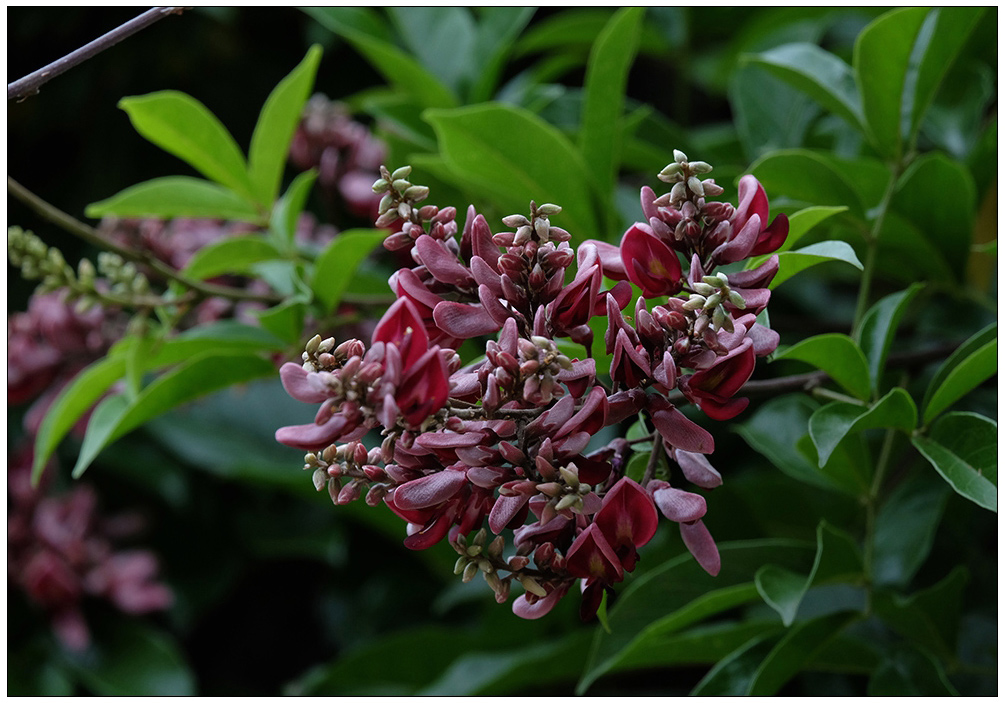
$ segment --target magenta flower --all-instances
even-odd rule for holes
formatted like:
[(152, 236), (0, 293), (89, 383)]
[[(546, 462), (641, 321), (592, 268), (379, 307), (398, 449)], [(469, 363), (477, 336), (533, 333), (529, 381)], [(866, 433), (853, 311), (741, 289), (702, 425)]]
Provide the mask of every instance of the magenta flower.
[(651, 298), (674, 294), (681, 289), (681, 266), (676, 254), (654, 234), (653, 230), (646, 224), (636, 223), (623, 236), (621, 244), (621, 256), (628, 278), (642, 290), (644, 297)]
[(752, 340), (744, 339), (743, 343), (718, 360), (710, 367), (680, 379), (679, 386), (684, 395), (694, 402), (710, 417), (717, 420), (731, 419), (741, 412), (749, 403), (749, 399), (733, 397), (750, 377), (755, 365), (755, 356)]

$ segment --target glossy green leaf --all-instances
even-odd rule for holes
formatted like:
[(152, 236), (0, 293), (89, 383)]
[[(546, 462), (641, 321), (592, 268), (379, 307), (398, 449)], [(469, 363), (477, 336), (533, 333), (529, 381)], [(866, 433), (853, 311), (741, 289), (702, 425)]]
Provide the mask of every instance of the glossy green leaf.
[(758, 179), (770, 195), (785, 195), (793, 199), (812, 205), (847, 207), (852, 215), (865, 219), (865, 208), (856, 189), (834, 164), (830, 155), (803, 149), (789, 149), (766, 155), (753, 164), (750, 170)]
[(742, 57), (748, 61), (763, 67), (789, 84), (803, 91), (829, 111), (841, 117), (860, 130), (864, 129), (862, 107), (852, 68), (837, 56), (813, 44), (807, 43), (794, 43), (783, 45), (765, 52)]
[(928, 436), (919, 435), (912, 438), (913, 444), (957, 493), (991, 511), (997, 512), (997, 422), (973, 413), (950, 413), (938, 419)]
[(858, 345), (847, 335), (836, 333), (830, 333), (810, 337), (776, 354), (775, 360), (794, 360), (804, 362), (824, 371), (836, 382), (857, 398), (864, 400), (868, 398), (870, 393), (867, 361)]
[(284, 249), (289, 249), (293, 247), (299, 218), (303, 211), (308, 198), (317, 178), (317, 171), (312, 169), (297, 175), (273, 209), (270, 221), (270, 230)]
[(867, 691), (868, 695), (873, 696), (902, 698), (906, 696), (955, 696), (959, 694), (948, 678), (942, 666), (934, 656), (920, 649), (907, 645), (886, 659), (873, 673), (869, 680)]
[(227, 219), (249, 222), (260, 222), (263, 218), (261, 211), (252, 203), (229, 189), (201, 179), (179, 176), (173, 176), (149, 180), (130, 187), (109, 198), (90, 205), (86, 208), (87, 217), (99, 218), (108, 215), (120, 217), (153, 217), (163, 219), (181, 217)]
[(927, 424), (958, 400), (982, 383), (997, 374), (997, 338), (985, 343), (964, 358), (960, 359), (944, 377), (932, 392), (924, 409), (923, 422)]
[(764, 633), (754, 637), (720, 660), (699, 682), (691, 692), (690, 696), (736, 696), (747, 695), (752, 681), (762, 661), (773, 649), (780, 636), (776, 633)]
[(758, 570), (755, 579), (757, 591), (768, 605), (778, 612), (785, 627), (790, 626), (795, 619), (802, 601), (809, 589), (817, 585), (839, 580), (860, 579), (863, 569), (862, 558), (855, 540), (845, 532), (822, 521), (817, 528), (817, 550), (813, 565), (808, 576), (802, 576), (775, 564), (769, 564)]
[[(962, 283), (973, 237), (975, 213), (977, 209), (976, 187), (969, 171), (964, 165), (937, 152), (918, 157), (898, 180), (890, 206), (915, 226), (922, 235), (936, 250), (947, 264), (955, 281)], [(954, 196), (938, 207), (931, 205), (944, 194), (947, 187), (952, 188)]]
[(785, 241), (778, 251), (788, 251), (806, 234), (818, 225), (832, 217), (848, 210), (847, 206), (812, 206), (798, 211), (789, 216), (789, 233)]
[(156, 145), (185, 161), (208, 178), (250, 199), (252, 195), (244, 155), (229, 132), (201, 102), (183, 93), (175, 91), (161, 91), (142, 96), (123, 98), (118, 104), (128, 115), (136, 131)]
[(304, 105), (311, 93), (322, 52), (320, 46), (314, 45), (308, 51), (304, 59), (271, 92), (262, 109), (252, 135), (249, 153), (249, 175), (256, 198), (262, 207), (271, 209), (278, 195), (292, 138), (300, 121)]
[(804, 143), (807, 132), (821, 111), (820, 107), (806, 95), (758, 65), (742, 65), (730, 75), (729, 96), (738, 136), (748, 158), (752, 160), (779, 149), (799, 147)]
[(73, 671), (92, 693), (102, 696), (190, 696), (195, 694), (195, 678), (188, 666), (178, 642), (168, 634), (143, 624), (138, 619), (115, 619), (114, 627), (101, 627), (92, 658), (69, 658)]
[(929, 384), (922, 402), (922, 408), (927, 409), (933, 393), (945, 384), (950, 374), (964, 361), (990, 342), (997, 339), (997, 322), (990, 324), (970, 337), (953, 352), (939, 368)]
[(813, 660), (824, 647), (846, 627), (860, 616), (856, 613), (839, 612), (796, 624), (778, 643), (764, 659), (752, 676), (748, 689), (745, 694), (755, 696), (768, 696), (776, 694), (787, 682)]
[[(483, 641), (476, 633), (457, 628), (447, 628), (437, 625), (426, 625), (393, 632), (379, 639), (370, 640), (368, 644), (342, 655), (331, 664), (317, 667), (296, 683), (287, 687), (286, 693), (290, 695), (406, 695), (415, 693), (423, 686), (432, 683), (456, 656), (458, 651), (475, 648)], [(395, 666), (388, 667), (388, 661), (396, 662)]]
[(769, 289), (774, 289), (795, 275), (815, 265), (835, 261), (843, 261), (861, 270), (863, 266), (852, 247), (844, 241), (824, 241), (793, 251), (784, 251), (779, 254), (779, 270), (769, 285)]
[(144, 370), (158, 368), (183, 361), (200, 354), (213, 351), (226, 352), (274, 352), (283, 350), (285, 346), (281, 340), (261, 328), (241, 323), (235, 320), (222, 320), (209, 324), (201, 325), (185, 331), (172, 338), (154, 346), (144, 366)]
[(874, 304), (863, 317), (861, 322), (852, 336), (864, 353), (867, 360), (872, 390), (877, 391), (888, 353), (895, 337), (898, 326), (912, 300), (922, 288), (923, 284), (917, 283), (905, 290), (886, 296)]
[[(782, 540), (754, 541), (718, 544), (722, 566), (718, 577), (709, 576), (687, 552), (639, 576), (621, 595), (609, 612), (610, 634), (597, 630), (584, 672), (576, 690), (581, 695), (603, 674), (624, 661), (623, 654), (658, 619), (669, 618), (663, 622), (664, 632), (682, 627), (710, 614), (717, 607), (736, 598), (744, 599), (751, 595), (749, 583), (760, 566), (769, 561), (790, 568), (797, 568), (808, 563), (811, 553), (804, 543)], [(744, 589), (726, 591), (715, 595), (709, 593), (745, 583)]]
[(825, 473), (820, 471), (816, 464), (815, 457), (811, 460), (797, 448), (801, 439), (811, 442), (806, 429), (809, 418), (820, 405), (813, 400), (801, 394), (790, 394), (769, 400), (744, 422), (735, 426), (736, 430), (749, 445), (764, 456), (781, 471), (790, 477), (817, 487), (848, 492), (852, 489)]
[(966, 568), (958, 565), (951, 573), (935, 585), (906, 597), (888, 592), (880, 592), (875, 600), (875, 611), (884, 621), (909, 640), (925, 647), (939, 656), (948, 659), (954, 659), (965, 588), (969, 579)]
[[(401, 6), (388, 8), (388, 13), (406, 47), (428, 71), (457, 94), (463, 85), (471, 80), (478, 68), (473, 62), (476, 43), (476, 27), (469, 9), (461, 6)], [(450, 51), (442, 50), (449, 45)]]
[(325, 310), (332, 311), (337, 307), (342, 295), (360, 264), (387, 236), (386, 231), (380, 230), (354, 229), (340, 233), (332, 241), (317, 257), (312, 282), (312, 288)]
[(264, 329), (291, 345), (296, 345), (301, 339), (306, 308), (305, 302), (297, 298), (290, 298), (279, 304), (254, 314)]
[(127, 402), (124, 396), (111, 396), (99, 405), (89, 422), (82, 447), (73, 471), (74, 477), (79, 477), (105, 446), (152, 418), (182, 403), (224, 387), (274, 373), (276, 369), (269, 360), (243, 352), (221, 354), (214, 351), (194, 357), (159, 377), (143, 390), (133, 402)]
[(109, 356), (94, 362), (74, 377), (60, 392), (46, 413), (35, 438), (32, 474), (32, 481), (36, 483), (60, 442), (73, 427), (112, 385), (124, 377), (126, 370), (126, 356), (114, 357)]
[(478, 20), (477, 34), (473, 52), (475, 65), (479, 68), (472, 74), (475, 81), (468, 92), (468, 104), (474, 104), (492, 99), (507, 58), (514, 49), (514, 43), (535, 13), (535, 9), (531, 7), (512, 7), (496, 6), (480, 8)]
[(377, 69), (391, 85), (410, 96), (416, 105), (422, 107), (453, 107), (458, 103), (457, 98), (450, 89), (413, 58), (386, 39), (378, 38), (372, 33), (361, 31), (357, 18), (359, 8), (333, 7), (318, 7), (304, 10), (323, 26), (345, 39)]
[(247, 274), (251, 270), (251, 266), (256, 263), (281, 257), (281, 253), (261, 235), (252, 234), (223, 239), (199, 249), (191, 259), (182, 272), (187, 277), (198, 280), (203, 280), (225, 274)]
[(893, 428), (908, 433), (912, 432), (917, 425), (917, 409), (911, 396), (902, 388), (894, 388), (882, 398), (868, 407), (837, 401), (820, 408), (811, 417), (809, 423), (809, 433), (817, 449), (819, 462), (823, 466), (839, 443), (849, 434), (877, 428)]
[[(644, 10), (640, 7), (626, 7), (616, 12), (594, 43), (587, 66), (584, 89), (579, 145), (584, 161), (597, 180), (599, 194), (606, 200), (613, 191), (621, 149), (626, 86), (628, 74), (636, 55)], [(614, 224), (609, 217), (605, 224), (609, 226)], [(609, 202), (606, 209), (611, 210)]]
[(955, 7), (935, 8), (926, 20), (925, 29), (919, 37), (919, 43), (924, 37), (923, 53), (917, 71), (913, 102), (911, 108), (908, 136), (912, 138), (917, 133), (926, 111), (934, 98), (948, 71), (965, 45), (974, 28), (985, 14), (985, 7)]
[(875, 272), (880, 275), (902, 285), (908, 285), (924, 280), (955, 287), (960, 273), (951, 268), (948, 261), (925, 233), (898, 211), (889, 210), (881, 225), (875, 262)]
[(902, 153), (902, 140), (907, 130), (903, 123), (910, 121), (910, 111), (914, 101), (914, 84), (917, 68), (910, 63), (918, 33), (929, 11), (927, 8), (908, 8), (891, 11), (873, 22), (862, 31), (855, 42), (853, 63), (855, 75), (861, 95), (863, 112), (874, 143), (883, 156), (899, 159)]
[(517, 56), (572, 47), (586, 48), (592, 45), (611, 18), (612, 12), (610, 8), (571, 8), (534, 24), (518, 40), (515, 51)]
[(459, 181), (477, 190), (507, 213), (526, 213), (531, 200), (541, 203), (550, 202), (561, 206), (564, 211), (550, 219), (553, 224), (568, 230), (576, 241), (598, 237), (599, 233), (593, 206), (593, 183), (579, 153), (562, 133), (533, 114), (520, 108), (493, 103), (452, 110), (428, 110), (424, 115), (436, 131), (443, 156)]
[(572, 680), (581, 672), (580, 655), (589, 646), (590, 630), (582, 629), (573, 632), (559, 641), (533, 643), (529, 646), (522, 646), (515, 650), (465, 653), (452, 662), (435, 681), (421, 690), (419, 696), (458, 696), (501, 695), (546, 685), (553, 682)]
[(877, 515), (873, 551), (873, 581), (878, 585), (906, 587), (928, 556), (950, 492), (944, 481), (932, 475), (924, 475), (911, 478), (897, 486), (888, 498), (883, 502)]

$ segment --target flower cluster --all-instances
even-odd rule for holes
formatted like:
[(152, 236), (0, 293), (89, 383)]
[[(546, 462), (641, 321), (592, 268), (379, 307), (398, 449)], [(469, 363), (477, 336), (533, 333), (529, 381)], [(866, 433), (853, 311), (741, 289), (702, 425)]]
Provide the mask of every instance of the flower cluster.
[(116, 549), (115, 543), (134, 534), (143, 522), (136, 515), (100, 516), (95, 493), (84, 485), (62, 495), (50, 495), (46, 487), (46, 474), (40, 487), (32, 487), (30, 479), (32, 456), (31, 449), (22, 449), (9, 459), (8, 482), (8, 578), (47, 613), (56, 636), (70, 649), (79, 650), (86, 648), (90, 640), (89, 630), (82, 611), (84, 597), (105, 599), (125, 613), (136, 615), (166, 609), (174, 599), (170, 589), (156, 580), (158, 568), (156, 557), (147, 550)]
[(353, 120), (344, 105), (330, 100), (322, 94), (315, 94), (306, 104), (301, 122), (291, 144), (290, 161), (303, 171), (315, 167), (318, 171), (318, 181), (326, 194), (338, 194), (353, 215), (373, 219), (378, 199), (370, 187), (385, 157), (386, 149), (383, 143), (375, 137), (366, 126)]
[[(706, 174), (712, 167), (675, 152), (676, 160), (659, 175), (672, 189), (659, 197), (648, 187), (641, 192), (646, 221), (631, 226), (617, 246), (592, 240), (572, 249), (570, 233), (550, 222), (562, 208), (531, 203), (529, 214), (504, 217), (505, 231), (494, 233), (472, 206), (461, 228), (454, 209), (421, 204), (429, 190), (409, 182), (410, 168), (382, 171), (372, 190), (380, 194), (377, 225), (401, 224), (384, 246), (410, 255), (416, 266), (397, 271), (389, 281), (398, 298), (377, 325), (369, 347), (359, 340), (311, 339), (300, 364), (286, 363), (280, 371), (285, 388), (295, 399), (321, 405), (312, 423), (278, 429), (277, 441), (304, 450), (318, 490), (328, 489), (337, 505), (364, 497), (369, 505), (385, 504), (407, 523), (406, 547), (423, 550), (446, 537), (459, 555), (456, 570), (466, 582), (480, 572), (502, 603), (516, 580), (524, 591), (513, 603), (513, 612), (528, 619), (543, 616), (579, 581), (582, 589), (581, 616), (592, 618), (606, 593), (636, 567), (639, 549), (655, 535), (659, 514), (679, 524), (684, 543), (707, 572), (718, 573), (719, 553), (702, 520), (707, 507), (702, 495), (678, 487), (683, 479), (708, 490), (722, 481), (706, 457), (714, 448), (712, 435), (689, 419), (667, 398), (675, 390), (716, 420), (734, 417), (748, 402), (735, 396), (752, 373), (755, 357), (768, 354), (779, 344), (777, 335), (756, 321), (770, 298), (767, 287), (779, 264), (775, 255), (755, 269), (724, 275), (717, 267), (778, 248), (788, 232), (784, 214), (768, 225), (768, 204), (763, 189), (751, 175), (740, 179), (738, 207), (708, 199), (723, 192)], [(641, 414), (651, 424), (654, 449), (644, 475), (635, 480), (625, 475), (632, 444), (622, 438), (596, 448), (591, 440), (602, 429)], [(607, 317), (604, 339), (611, 366), (601, 369), (589, 354), (597, 318)], [(456, 351), (464, 340), (487, 336), (484, 358), (465, 366)], [(681, 470), (672, 483), (661, 456)], [(586, 346), (586, 359), (569, 357), (578, 344)], [(362, 440), (379, 432), (382, 439), (371, 449)], [(629, 318), (633, 284), (641, 291)]]

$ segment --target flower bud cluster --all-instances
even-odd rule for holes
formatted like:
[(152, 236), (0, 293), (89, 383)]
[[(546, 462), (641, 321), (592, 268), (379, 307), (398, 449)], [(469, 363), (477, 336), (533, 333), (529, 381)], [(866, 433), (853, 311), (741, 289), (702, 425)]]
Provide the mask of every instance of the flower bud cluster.
[(301, 171), (313, 168), (318, 170), (318, 182), (327, 197), (344, 203), (352, 214), (372, 220), (376, 217), (376, 206), (380, 198), (369, 188), (385, 158), (386, 146), (375, 137), (367, 126), (352, 119), (350, 112), (342, 103), (329, 100), (324, 94), (314, 94), (305, 105), (301, 121), (291, 143), (289, 159)]
[[(579, 580), (584, 618), (592, 617), (606, 593), (636, 567), (639, 549), (653, 537), (660, 514), (678, 524), (686, 546), (709, 573), (719, 572), (718, 550), (702, 521), (706, 508), (703, 496), (672, 486), (656, 459), (663, 452), (687, 481), (704, 490), (720, 485), (722, 479), (705, 457), (715, 448), (711, 434), (686, 418), (666, 397), (676, 389), (715, 419), (733, 418), (748, 402), (734, 396), (751, 375), (755, 360), (777, 347), (777, 336), (756, 321), (769, 300), (767, 285), (777, 269), (777, 257), (754, 270), (725, 275), (714, 268), (781, 245), (784, 217), (766, 229), (767, 199), (753, 177), (741, 178), (739, 207), (705, 201), (723, 192), (707, 175), (712, 167), (675, 151), (675, 161), (659, 175), (673, 190), (658, 198), (646, 187), (641, 195), (648, 222), (634, 224), (618, 246), (596, 241), (570, 247), (571, 234), (550, 222), (562, 211), (557, 205), (531, 203), (529, 214), (503, 217), (505, 231), (492, 233), (485, 218), (470, 207), (458, 241), (454, 209), (422, 205), (429, 191), (410, 182), (411, 169), (382, 170), (373, 190), (382, 195), (377, 225), (403, 220), (402, 230), (388, 237), (385, 247), (409, 253), (416, 266), (398, 270), (389, 281), (398, 298), (378, 324), (367, 352), (358, 340), (311, 339), (300, 364), (286, 364), (280, 372), (286, 389), (297, 399), (322, 404), (313, 424), (279, 429), (277, 440), (308, 451), (305, 461), (319, 491), (326, 486), (337, 504), (365, 495), (369, 504), (383, 502), (407, 523), (405, 546), (422, 550), (447, 537), (459, 557), (454, 571), (467, 582), (481, 572), (500, 603), (508, 599), (513, 582), (523, 588), (512, 609), (525, 619), (544, 616)], [(591, 439), (599, 430), (641, 413), (651, 422), (655, 455), (640, 483), (625, 476), (629, 443), (620, 438), (590, 452)], [(570, 358), (563, 343), (593, 344), (592, 318), (607, 315), (611, 389), (599, 379), (595, 360)], [(454, 351), (464, 340), (487, 336), (484, 358), (464, 368)], [(360, 442), (368, 429), (382, 432), (381, 446), (369, 449)], [(634, 284), (642, 290), (631, 319), (624, 315)], [(567, 285), (567, 270), (574, 260), (578, 267)], [(603, 291), (605, 277), (619, 282)]]
[(158, 564), (155, 555), (147, 550), (117, 548), (118, 541), (135, 533), (143, 525), (139, 515), (104, 516), (99, 513), (96, 495), (89, 487), (80, 484), (68, 493), (54, 495), (48, 489), (47, 473), (38, 488), (31, 485), (32, 450), (28, 447), (9, 455), (8, 482), (8, 570), (10, 583), (25, 593), (29, 600), (45, 612), (58, 639), (71, 650), (85, 650), (90, 641), (90, 631), (82, 609), (84, 601), (90, 599), (106, 600), (119, 610), (134, 615), (163, 610), (172, 603), (172, 591), (157, 580)]

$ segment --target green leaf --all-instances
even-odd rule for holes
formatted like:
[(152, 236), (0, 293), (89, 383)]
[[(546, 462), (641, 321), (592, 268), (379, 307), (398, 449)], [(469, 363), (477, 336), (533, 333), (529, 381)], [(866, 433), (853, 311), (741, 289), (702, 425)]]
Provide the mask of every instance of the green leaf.
[[(368, 644), (341, 655), (331, 664), (318, 667), (294, 685), (287, 687), (286, 693), (292, 695), (404, 695), (416, 693), (420, 688), (433, 682), (439, 673), (449, 665), (458, 652), (477, 648), (482, 641), (478, 634), (458, 628), (447, 628), (437, 625), (426, 625), (404, 630), (395, 631), (381, 638), (367, 640)], [(388, 667), (387, 662), (396, 662), (395, 666)]]
[(776, 354), (775, 360), (796, 360), (810, 364), (824, 371), (835, 381), (857, 398), (864, 400), (870, 396), (869, 379), (869, 371), (866, 359), (858, 345), (847, 335), (836, 333), (830, 333), (810, 337)]
[(997, 338), (985, 343), (964, 358), (960, 358), (934, 389), (924, 409), (923, 421), (926, 425), (954, 403), (986, 380), (997, 374)]
[(539, 203), (550, 202), (561, 206), (564, 212), (552, 218), (552, 223), (570, 231), (575, 242), (600, 236), (594, 212), (593, 183), (579, 153), (562, 133), (532, 113), (517, 107), (492, 103), (452, 110), (428, 110), (424, 115), (436, 131), (444, 158), (460, 183), (477, 189), (507, 213), (525, 213), (532, 199)]
[(316, 170), (311, 169), (296, 176), (282, 197), (273, 208), (270, 220), (270, 230), (276, 237), (280, 246), (287, 250), (293, 248), (299, 218), (304, 209), (308, 197), (318, 175)]
[(158, 368), (183, 361), (202, 353), (215, 351), (224, 352), (274, 352), (283, 350), (285, 346), (281, 340), (262, 329), (232, 320), (223, 320), (209, 324), (198, 326), (186, 331), (154, 348), (150, 356), (146, 360), (142, 370)]
[(789, 216), (789, 232), (785, 241), (778, 251), (788, 251), (807, 233), (815, 227), (830, 218), (841, 213), (848, 211), (848, 206), (812, 206), (798, 211)]
[(519, 39), (515, 51), (517, 57), (532, 53), (547, 52), (562, 48), (577, 47), (585, 48), (591, 46), (610, 20), (612, 10), (605, 8), (571, 8), (533, 24)]
[(856, 189), (833, 163), (829, 155), (803, 149), (791, 149), (776, 152), (763, 157), (753, 164), (750, 170), (769, 193), (782, 194), (811, 205), (847, 207), (851, 214), (861, 219), (865, 219), (865, 207)]
[(751, 678), (747, 695), (758, 696), (768, 696), (776, 694), (788, 681), (811, 662), (824, 647), (846, 627), (860, 616), (856, 613), (839, 612), (796, 624), (782, 639), (763, 660)]
[[(925, 40), (924, 49), (917, 71), (913, 102), (911, 106), (909, 131), (907, 135), (912, 141), (920, 126), (926, 111), (931, 104), (946, 74), (970, 36), (974, 28), (985, 13), (985, 7), (957, 7), (935, 8), (926, 20), (926, 26), (931, 24), (930, 31), (922, 33)], [(919, 35), (919, 42), (923, 39)]]
[(867, 694), (871, 696), (903, 697), (908, 696), (959, 696), (936, 657), (920, 649), (907, 645), (889, 657), (875, 670), (868, 683)]
[(195, 694), (195, 678), (186, 663), (179, 645), (170, 635), (142, 624), (134, 619), (116, 619), (114, 628), (104, 627), (100, 629), (93, 658), (68, 659), (74, 672), (92, 693), (102, 696), (190, 696)]
[(354, 229), (340, 233), (332, 241), (317, 257), (312, 281), (312, 287), (318, 299), (326, 311), (333, 311), (337, 306), (354, 273), (362, 262), (387, 236), (386, 231), (380, 230)]
[(673, 666), (701, 664), (714, 665), (752, 639), (763, 636), (768, 637), (779, 635), (783, 627), (775, 620), (749, 619), (737, 622), (721, 621), (700, 625), (681, 631), (669, 631), (661, 635), (653, 635), (646, 638), (644, 647), (633, 647), (630, 655), (626, 655), (609, 672), (663, 668)]
[(968, 572), (964, 566), (956, 566), (951, 573), (935, 585), (906, 597), (888, 592), (879, 592), (875, 600), (875, 610), (884, 621), (909, 640), (928, 649), (939, 656), (951, 660), (955, 658), (957, 637), (959, 629), (965, 587), (968, 580)]
[(300, 121), (304, 105), (311, 93), (322, 52), (320, 46), (314, 45), (308, 51), (302, 62), (275, 87), (268, 97), (261, 111), (252, 136), (249, 154), (249, 176), (258, 202), (266, 211), (271, 209), (278, 195), (292, 138)]
[(820, 107), (803, 93), (757, 65), (742, 65), (729, 76), (729, 100), (733, 111), (737, 134), (748, 158), (752, 160), (779, 149), (797, 147), (803, 144), (808, 130), (821, 111)]
[[(473, 78), (478, 67), (474, 65), (473, 57), (476, 45), (476, 26), (468, 8), (456, 6), (403, 6), (387, 8), (389, 15), (409, 51), (434, 75), (457, 94), (462, 86)], [(450, 51), (442, 50), (449, 45)]]
[(876, 518), (873, 558), (873, 582), (878, 585), (905, 587), (911, 581), (929, 553), (950, 492), (945, 483), (932, 475), (915, 476), (900, 484), (883, 503)]
[[(625, 91), (628, 75), (638, 47), (643, 7), (627, 7), (616, 12), (597, 39), (590, 53), (584, 85), (585, 90), (579, 138), (579, 146), (585, 162), (597, 179), (599, 193), (606, 203), (605, 211), (613, 214), (609, 200), (616, 179), (623, 134)], [(614, 224), (609, 215), (606, 222), (609, 227)]]
[(779, 254), (779, 270), (769, 285), (769, 289), (774, 289), (793, 276), (813, 266), (823, 263), (834, 261), (843, 261), (861, 270), (864, 268), (851, 246), (845, 242), (834, 240), (816, 243), (795, 251), (784, 251)]
[(899, 160), (902, 154), (902, 140), (907, 130), (901, 122), (910, 120), (910, 112), (914, 102), (914, 78), (908, 79), (915, 42), (929, 8), (908, 8), (891, 11), (868, 25), (860, 34), (855, 42), (853, 63), (862, 101), (863, 112), (874, 143), (883, 156)]
[(202, 280), (225, 274), (248, 274), (253, 264), (263, 261), (281, 258), (281, 253), (259, 233), (242, 236), (227, 238), (210, 244), (197, 251), (181, 273), (191, 279)]
[(886, 296), (874, 304), (863, 317), (861, 322), (852, 336), (862, 350), (867, 360), (870, 381), (873, 391), (878, 391), (880, 378), (885, 365), (887, 355), (895, 337), (897, 328), (910, 303), (924, 285), (918, 282), (905, 290)]
[(779, 638), (778, 633), (765, 633), (754, 637), (722, 659), (707, 673), (691, 692), (690, 696), (737, 696), (746, 695), (762, 660), (773, 650), (775, 643)]
[[(639, 576), (621, 595), (609, 612), (610, 634), (597, 629), (584, 673), (577, 687), (577, 693), (582, 694), (604, 673), (627, 662), (623, 658), (625, 651), (638, 653), (642, 650), (633, 643), (658, 620), (663, 633), (678, 629), (707, 616), (727, 603), (740, 602), (752, 595), (749, 583), (758, 567), (769, 560), (795, 569), (809, 561), (810, 552), (804, 543), (782, 540), (753, 541), (718, 544), (722, 566), (718, 577), (708, 575), (687, 552)], [(745, 589), (729, 590), (713, 595), (709, 592), (734, 586), (745, 583)]]
[[(918, 157), (898, 180), (890, 206), (917, 228), (921, 234), (938, 252), (948, 265), (955, 281), (963, 282), (973, 234), (977, 199), (976, 187), (970, 172), (964, 165), (936, 152)], [(954, 196), (938, 207), (931, 206), (942, 195), (947, 187), (952, 188)]]
[(451, 663), (435, 681), (421, 690), (419, 696), (450, 696), (501, 695), (543, 686), (553, 682), (559, 682), (574, 679), (581, 669), (580, 655), (588, 646), (592, 632), (584, 629), (572, 632), (561, 640), (536, 643), (512, 650), (485, 652), (476, 651), (464, 654)]
[(32, 481), (36, 485), (49, 460), (62, 439), (110, 387), (125, 376), (127, 362), (125, 356), (119, 357), (105, 357), (94, 362), (75, 376), (72, 381), (62, 389), (44, 416), (35, 439), (34, 448), (34, 460), (32, 470)]
[(928, 436), (919, 435), (912, 438), (913, 444), (957, 493), (991, 511), (997, 512), (997, 422), (973, 413), (948, 413), (936, 422)]
[(990, 342), (997, 339), (997, 324), (995, 321), (970, 337), (953, 352), (940, 367), (928, 385), (922, 404), (922, 409), (927, 409), (933, 393), (944, 386), (950, 374), (964, 361)]
[(75, 479), (83, 473), (102, 449), (118, 438), (152, 418), (182, 403), (227, 386), (275, 373), (275, 369), (271, 361), (244, 352), (220, 353), (214, 351), (194, 357), (159, 377), (143, 390), (132, 403), (123, 396), (112, 396), (101, 403), (95, 411), (88, 425), (83, 444), (73, 471)]
[(292, 298), (265, 310), (255, 314), (262, 327), (281, 339), (292, 345), (296, 344), (300, 341), (303, 330), (303, 325), (306, 309), (305, 303), (302, 299)]
[(863, 570), (862, 558), (857, 545), (852, 537), (843, 531), (822, 520), (817, 527), (817, 550), (815, 560), (808, 576), (801, 576), (785, 568), (770, 564), (759, 569), (755, 577), (756, 588), (766, 603), (779, 613), (786, 628), (794, 621), (802, 601), (809, 589), (817, 585), (837, 581), (844, 581), (861, 577)]
[(244, 156), (229, 132), (201, 102), (183, 93), (175, 91), (160, 91), (143, 96), (129, 97), (121, 99), (118, 106), (126, 111), (135, 129), (149, 141), (185, 161), (207, 177), (249, 199), (253, 199)]
[(831, 112), (841, 117), (860, 130), (864, 130), (864, 121), (861, 102), (851, 67), (835, 55), (811, 43), (793, 43), (777, 47), (768, 51), (743, 57), (747, 61), (762, 66), (772, 73), (805, 93)]
[(776, 467), (790, 477), (817, 487), (848, 492), (853, 489), (818, 469), (815, 459), (811, 460), (797, 448), (802, 437), (811, 442), (806, 430), (808, 419), (820, 405), (804, 395), (791, 394), (772, 399), (759, 408), (746, 422), (736, 425), (736, 430), (750, 446), (763, 455)]
[(536, 12), (532, 7), (481, 7), (474, 50), (474, 64), (476, 69), (471, 73), (475, 80), (468, 93), (468, 104), (474, 104), (492, 99), (507, 58), (514, 47), (513, 43)]
[(130, 187), (109, 198), (87, 206), (86, 213), (88, 217), (99, 218), (108, 215), (120, 217), (153, 217), (163, 219), (179, 217), (226, 219), (257, 223), (262, 220), (262, 214), (253, 203), (229, 189), (201, 179), (179, 176), (173, 176), (149, 180)]
[(817, 450), (820, 466), (825, 465), (832, 452), (847, 435), (875, 428), (893, 428), (908, 433), (912, 432), (917, 424), (917, 409), (911, 396), (902, 388), (894, 388), (882, 398), (868, 407), (838, 401), (830, 403), (816, 411), (809, 420), (809, 432)]
[(358, 8), (326, 7), (322, 8), (308, 8), (304, 10), (322, 25), (345, 39), (377, 69), (391, 85), (410, 96), (418, 107), (452, 107), (458, 104), (457, 97), (440, 81), (417, 61), (385, 39), (360, 31), (358, 24), (352, 16), (358, 12)]

